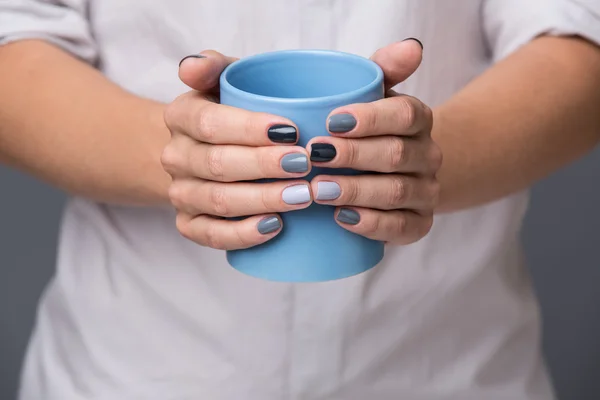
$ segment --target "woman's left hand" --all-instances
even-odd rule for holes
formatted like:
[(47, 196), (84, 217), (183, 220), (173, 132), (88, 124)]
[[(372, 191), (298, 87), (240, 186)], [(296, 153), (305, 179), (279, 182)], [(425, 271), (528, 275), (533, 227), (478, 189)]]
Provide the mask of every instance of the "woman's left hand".
[(433, 215), (439, 196), (439, 187), (436, 174), (442, 163), (442, 152), (431, 137), (433, 122), (432, 110), (416, 98), (391, 92), (389, 88), (409, 77), (418, 67), (421, 61), (422, 49), (419, 41), (407, 40), (386, 47), (378, 51), (372, 58), (384, 70), (387, 94), (385, 99), (371, 103), (349, 105), (333, 110), (328, 119), (328, 128), (332, 136), (314, 138), (307, 145), (314, 167), (349, 168), (371, 172), (355, 176), (321, 175), (315, 177), (311, 183), (315, 202), (338, 206), (335, 215), (337, 222), (346, 229), (372, 239), (398, 244), (409, 244), (422, 238), (430, 231), (433, 221)]

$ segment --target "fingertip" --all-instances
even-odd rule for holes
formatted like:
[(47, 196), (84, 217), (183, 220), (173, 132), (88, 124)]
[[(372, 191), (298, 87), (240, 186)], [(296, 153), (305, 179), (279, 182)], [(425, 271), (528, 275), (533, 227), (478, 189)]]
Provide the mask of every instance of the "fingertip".
[(217, 85), (221, 73), (234, 59), (225, 56), (215, 51), (209, 50), (186, 56), (179, 62), (179, 77), (181, 81), (193, 89), (200, 91), (205, 91), (213, 88)]

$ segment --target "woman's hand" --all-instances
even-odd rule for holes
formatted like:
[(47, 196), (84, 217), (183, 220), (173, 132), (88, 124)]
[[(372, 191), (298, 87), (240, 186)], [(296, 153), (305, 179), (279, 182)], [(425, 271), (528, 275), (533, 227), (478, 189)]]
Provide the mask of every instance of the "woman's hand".
[[(162, 164), (172, 178), (169, 196), (177, 211), (177, 227), (182, 235), (204, 246), (229, 250), (251, 247), (267, 241), (277, 235), (282, 230), (282, 220), (276, 213), (306, 208), (311, 204), (312, 198), (308, 182), (299, 179), (309, 174), (311, 167), (306, 149), (295, 145), (298, 136), (297, 127), (288, 119), (263, 113), (257, 113), (218, 104), (218, 79), (223, 69), (234, 60), (215, 52), (205, 52), (200, 55), (185, 58), (180, 65), (180, 79), (194, 90), (179, 97), (165, 110), (165, 121), (172, 136), (162, 155)], [(271, 183), (257, 183), (243, 182), (265, 178), (299, 178)], [(229, 220), (222, 217), (237, 217), (251, 216), (240, 220)]]
[(339, 224), (348, 230), (373, 239), (399, 244), (408, 244), (419, 240), (429, 232), (433, 222), (433, 212), (438, 200), (439, 190), (436, 174), (441, 165), (442, 157), (440, 149), (431, 138), (433, 118), (431, 109), (416, 98), (392, 92), (388, 89), (409, 77), (419, 67), (423, 51), (418, 41), (408, 40), (385, 47), (375, 53), (372, 59), (382, 67), (385, 75), (387, 98), (371, 103), (349, 105), (333, 110), (328, 119), (328, 128), (332, 136), (314, 138), (307, 146), (314, 166), (352, 169), (376, 172), (357, 176), (331, 176), (319, 175), (312, 180), (311, 184), (316, 203), (339, 206), (335, 215)]

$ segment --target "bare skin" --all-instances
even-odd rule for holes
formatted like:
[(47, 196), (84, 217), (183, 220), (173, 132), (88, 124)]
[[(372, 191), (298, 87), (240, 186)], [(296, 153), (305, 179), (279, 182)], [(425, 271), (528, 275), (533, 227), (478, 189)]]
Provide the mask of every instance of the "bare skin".
[[(167, 106), (136, 97), (118, 88), (90, 67), (46, 43), (25, 41), (0, 47), (0, 159), (68, 191), (100, 201), (131, 205), (156, 205), (171, 201), (179, 212), (177, 224), (183, 235), (202, 245), (225, 249), (249, 247), (270, 239), (280, 231), (261, 236), (255, 227), (260, 219), (291, 209), (306, 207), (310, 203), (290, 206), (281, 201), (282, 184), (277, 183), (260, 189), (234, 180), (290, 176), (279, 167), (279, 157), (290, 152), (309, 152), (292, 144), (281, 145), (269, 142), (265, 132), (272, 123), (292, 123), (277, 116), (250, 113), (212, 103), (212, 94), (218, 75), (231, 59), (214, 52), (206, 52), (207, 58), (185, 60), (180, 69), (180, 78), (194, 90)], [(482, 75), (446, 103), (433, 111), (416, 99), (391, 93), (388, 98), (369, 105), (352, 105), (333, 111), (353, 114), (358, 122), (354, 130), (318, 140), (333, 143), (339, 154), (328, 165), (357, 167), (373, 161), (379, 153), (376, 170), (387, 174), (376, 179), (318, 176), (311, 183), (313, 191), (318, 180), (336, 180), (342, 188), (342, 196), (328, 203), (359, 211), (360, 223), (353, 225), (340, 223), (344, 228), (369, 237), (401, 244), (413, 243), (428, 233), (434, 212), (449, 212), (483, 204), (523, 189), (591, 149), (600, 139), (600, 49), (582, 39), (542, 37), (532, 42)], [(389, 86), (406, 79), (420, 64), (421, 52), (416, 42), (410, 41), (389, 45), (372, 56), (383, 69)], [(252, 161), (246, 170), (226, 170), (224, 158), (234, 154)], [(245, 132), (233, 141), (217, 134), (225, 127), (229, 132)], [(257, 214), (244, 221), (225, 221), (218, 217)]]

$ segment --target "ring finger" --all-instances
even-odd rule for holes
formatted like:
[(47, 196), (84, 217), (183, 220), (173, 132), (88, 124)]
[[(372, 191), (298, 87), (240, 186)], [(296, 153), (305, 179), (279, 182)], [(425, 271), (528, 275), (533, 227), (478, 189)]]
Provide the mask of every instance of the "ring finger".
[(438, 181), (433, 178), (424, 178), (395, 174), (384, 174), (378, 175), (336, 176), (321, 175), (314, 178), (311, 183), (315, 203), (335, 205), (345, 205), (386, 210), (403, 209), (428, 210), (434, 207), (439, 191)]
[(224, 217), (235, 217), (262, 214), (281, 212), (306, 208), (311, 204), (312, 200), (309, 183), (305, 181), (283, 181), (268, 183), (224, 183), (194, 179), (178, 179), (172, 183), (169, 193), (171, 201), (176, 208), (191, 215), (207, 214)]

